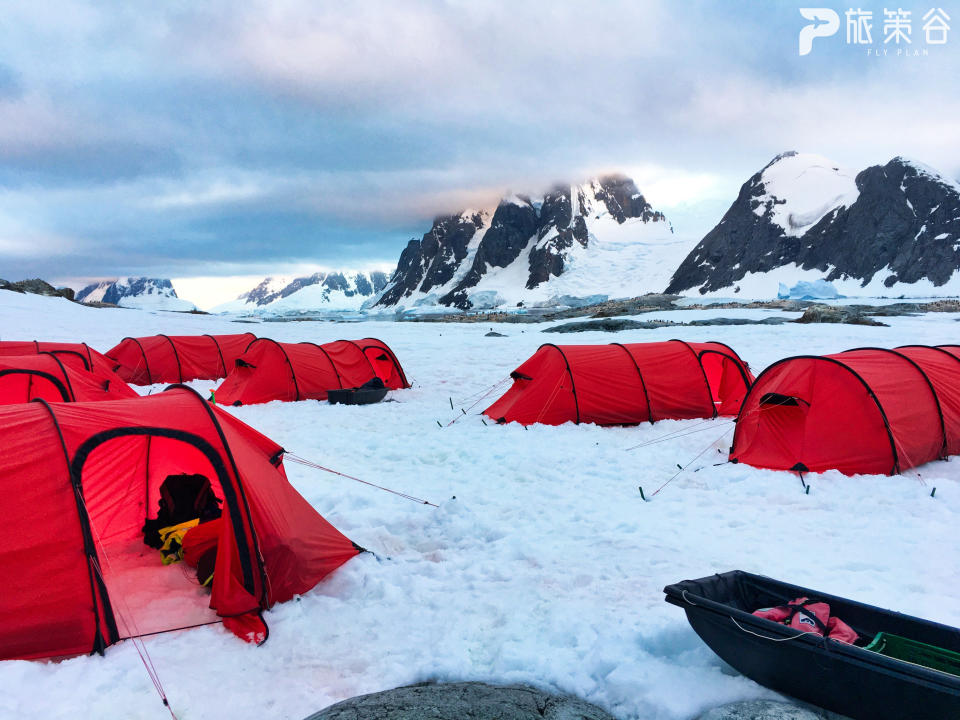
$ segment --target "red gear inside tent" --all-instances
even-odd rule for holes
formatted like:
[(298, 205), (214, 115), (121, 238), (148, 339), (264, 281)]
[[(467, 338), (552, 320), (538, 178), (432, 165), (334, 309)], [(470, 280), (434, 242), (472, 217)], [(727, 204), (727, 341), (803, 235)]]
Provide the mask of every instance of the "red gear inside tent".
[[(127, 637), (182, 628), (219, 619), (245, 639), (260, 639), (266, 632), (259, 613), (310, 589), (325, 576), (362, 550), (329, 524), (288, 482), (282, 465), (283, 448), (225, 412), (210, 405), (189, 387), (175, 386), (151, 397), (93, 403), (30, 403), (0, 407), (0, 483), (3, 496), (4, 551), (0, 554), (0, 572), (6, 584), (0, 598), (0, 659), (61, 657), (96, 651)], [(142, 525), (155, 514), (164, 478), (177, 473), (203, 474), (223, 505), (210, 595), (178, 566), (163, 566), (158, 552), (144, 544)]]
[(716, 342), (698, 343), (673, 340), (668, 342), (600, 345), (544, 345), (512, 373), (513, 384), (505, 394), (485, 410), (484, 414), (498, 422), (538, 423), (555, 425), (567, 422), (624, 425), (668, 419), (702, 418), (736, 414), (752, 380), (748, 367), (731, 348)]
[(119, 363), (118, 374), (126, 381), (136, 385), (148, 385), (158, 383), (177, 383), (200, 379), (217, 379), (226, 377), (236, 360), (257, 337), (251, 333), (244, 334), (180, 336), (159, 335), (142, 337), (127, 337), (107, 352), (107, 356)]
[(214, 394), (217, 402), (226, 405), (244, 405), (273, 401), (326, 400), (328, 390), (359, 387), (378, 377), (388, 389), (397, 389), (410, 387), (397, 358), (386, 344), (374, 338), (367, 338), (356, 341), (342, 340), (320, 345), (312, 343), (282, 343), (266, 338), (260, 338), (251, 344), (246, 353), (236, 361), (235, 367)]
[(139, 397), (137, 393), (118, 378), (111, 380), (102, 380), (93, 373), (83, 369), (75, 369), (63, 361), (57, 354), (47, 352), (33, 355), (0, 355), (0, 404), (22, 403), (38, 398), (53, 402), (98, 401)]

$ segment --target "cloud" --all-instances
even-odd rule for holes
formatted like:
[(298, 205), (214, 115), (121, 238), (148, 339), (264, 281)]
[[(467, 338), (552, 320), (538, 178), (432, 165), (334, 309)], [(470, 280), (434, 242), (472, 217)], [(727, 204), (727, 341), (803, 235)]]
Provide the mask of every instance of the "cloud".
[(700, 234), (717, 220), (745, 180), (778, 152), (791, 149), (819, 152), (846, 166), (862, 167), (908, 153), (955, 177), (960, 176), (960, 101), (950, 91), (960, 68), (955, 42), (916, 60), (871, 58), (839, 37), (818, 40), (810, 56), (797, 56), (797, 33), (803, 22), (795, 7), (775, 3), (617, 0), (600, 4), (448, 1), (332, 3), (297, 0), (156, 4), (150, 7), (63, 1), (12, 6), (0, 31), (5, 53), (0, 70), (0, 203), (9, 228), (0, 247), (7, 274), (171, 275), (254, 274), (287, 264), (359, 265), (394, 261), (406, 240), (424, 232), (435, 214), (493, 202), (504, 191), (539, 191), (558, 181), (578, 182), (601, 171), (628, 171), (655, 205), (667, 210), (679, 233)]

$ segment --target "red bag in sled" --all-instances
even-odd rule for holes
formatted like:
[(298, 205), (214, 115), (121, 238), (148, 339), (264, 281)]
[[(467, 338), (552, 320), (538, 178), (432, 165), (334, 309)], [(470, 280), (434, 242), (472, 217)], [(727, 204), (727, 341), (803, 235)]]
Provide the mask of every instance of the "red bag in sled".
[(853, 645), (858, 638), (858, 634), (840, 619), (830, 615), (830, 607), (827, 603), (819, 602), (811, 603), (808, 598), (804, 597), (790, 601), (788, 605), (771, 608), (764, 608), (753, 612), (754, 615), (791, 627), (804, 632), (808, 632)]

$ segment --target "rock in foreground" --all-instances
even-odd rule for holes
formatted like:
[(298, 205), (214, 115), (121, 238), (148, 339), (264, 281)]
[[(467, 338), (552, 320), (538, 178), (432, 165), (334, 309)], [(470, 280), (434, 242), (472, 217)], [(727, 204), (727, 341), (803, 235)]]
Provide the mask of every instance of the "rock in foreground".
[(826, 720), (827, 716), (818, 712), (787, 703), (764, 700), (755, 700), (732, 703), (710, 710), (699, 716), (696, 720)]
[(494, 718), (498, 720), (615, 720), (600, 708), (572, 696), (555, 695), (527, 686), (494, 686), (477, 682), (458, 683), (423, 683), (357, 697), (333, 705), (311, 716), (306, 720), (490, 720)]

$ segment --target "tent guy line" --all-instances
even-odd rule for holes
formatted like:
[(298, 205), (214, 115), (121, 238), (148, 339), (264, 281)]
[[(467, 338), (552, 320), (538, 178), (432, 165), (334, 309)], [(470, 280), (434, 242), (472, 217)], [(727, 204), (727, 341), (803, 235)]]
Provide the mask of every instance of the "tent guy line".
[(375, 484), (347, 474), (326, 467), (303, 458), (288, 452), (283, 456), (291, 461), (305, 466), (320, 470), (352, 480), (399, 496), (423, 505), (428, 505), (438, 509), (439, 506), (424, 499), (399, 491)]

